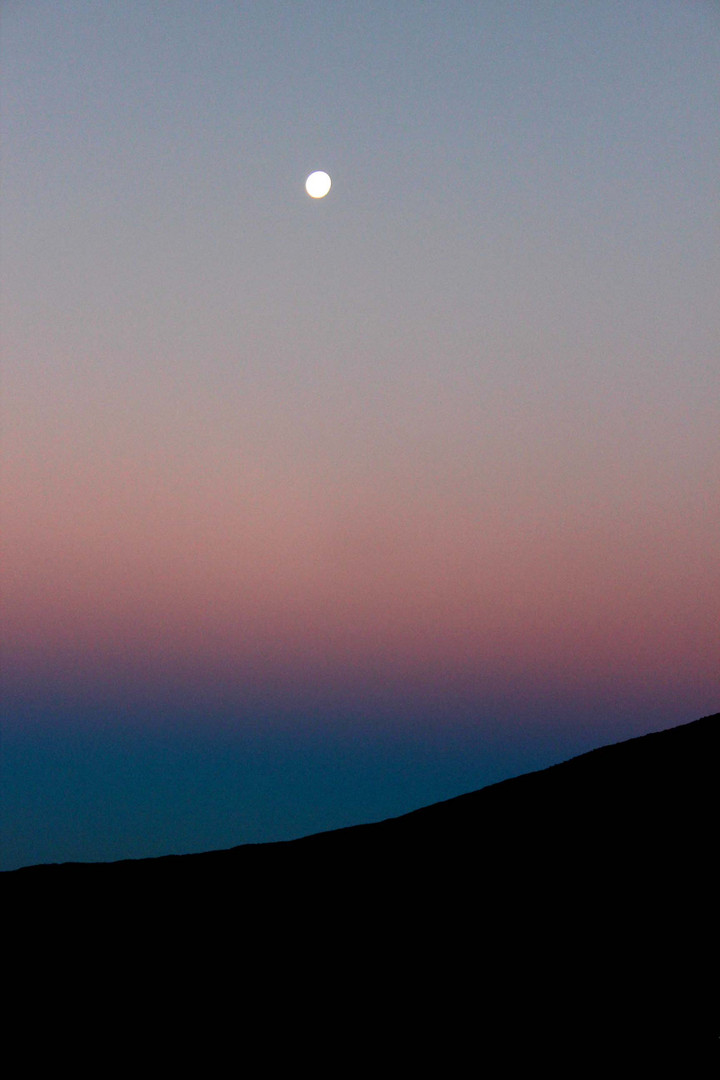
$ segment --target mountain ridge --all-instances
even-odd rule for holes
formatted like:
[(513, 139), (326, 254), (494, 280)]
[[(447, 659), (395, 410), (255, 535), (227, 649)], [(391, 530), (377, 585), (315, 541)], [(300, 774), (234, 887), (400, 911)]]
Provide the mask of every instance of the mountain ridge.
[[(689, 735), (716, 735), (720, 730), (720, 712), (686, 723), (598, 747), (546, 767), (502, 780), (495, 783), (375, 822), (357, 824), (313, 833), (297, 838), (260, 843), (247, 843), (226, 848), (184, 855), (175, 853), (160, 856), (87, 863), (76, 861), (36, 864), (7, 871), (3, 874), (25, 874), (30, 871), (47, 870), (68, 870), (72, 868), (102, 868), (158, 865), (181, 860), (195, 861), (244, 853), (248, 851), (279, 851), (290, 846), (321, 842), (338, 842), (344, 839), (355, 839), (362, 833), (364, 837), (377, 836), (384, 829), (409, 827), (431, 819), (456, 814), (465, 809), (476, 810), (481, 800), (496, 799), (501, 791), (503, 797), (517, 792), (519, 784), (549, 782), (569, 767), (587, 768), (590, 764), (600, 766), (622, 747), (625, 754), (634, 752), (638, 760), (652, 740), (654, 750), (658, 745), (658, 738), (678, 743)], [(673, 760), (678, 767), (683, 760), (681, 755)]]
[[(223, 1046), (232, 1045), (240, 1010), (247, 1039), (263, 1054), (269, 1047), (292, 1065), (299, 1053), (314, 1053), (317, 1033), (347, 1047), (368, 1068), (383, 1060), (444, 1073), (463, 1070), (479, 1049), (529, 1062), (566, 1060), (574, 1076), (579, 1061), (631, 1051), (639, 1063), (678, 1046), (684, 1063), (716, 1058), (718, 1049), (716, 852), (718, 713), (695, 721), (621, 742), (384, 821), (268, 844), (250, 844), (215, 852), (112, 863), (41, 865), (4, 873), (6, 917), (21, 948), (12, 978), (36, 992), (38, 978), (72, 1028), (79, 1001), (94, 1025), (108, 1027), (108, 1015), (123, 1015), (131, 991), (134, 1015), (155, 1016), (158, 1000), (196, 1036), (197, 1067), (205, 1067), (221, 1028)], [(183, 1065), (189, 1052), (180, 1038), (161, 1052)]]

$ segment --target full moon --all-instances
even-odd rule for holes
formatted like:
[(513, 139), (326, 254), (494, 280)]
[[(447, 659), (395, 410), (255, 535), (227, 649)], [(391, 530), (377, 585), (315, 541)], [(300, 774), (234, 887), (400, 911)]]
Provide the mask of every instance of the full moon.
[(323, 171), (316, 171), (309, 175), (306, 181), (305, 186), (308, 195), (316, 199), (322, 198), (329, 192), (331, 185), (331, 179), (329, 175)]

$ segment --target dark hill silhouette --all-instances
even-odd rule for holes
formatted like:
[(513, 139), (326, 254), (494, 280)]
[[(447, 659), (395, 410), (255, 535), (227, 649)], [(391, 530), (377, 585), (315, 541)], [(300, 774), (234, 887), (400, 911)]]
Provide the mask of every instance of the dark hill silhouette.
[(245, 846), (208, 854), (110, 863), (34, 867), (2, 875), (14, 926), (29, 944), (34, 970), (79, 974), (84, 987), (100, 986), (113, 1012), (129, 984), (135, 1001), (152, 1010), (155, 992), (188, 1025), (240, 1024), (247, 1039), (269, 1041), (266, 1050), (279, 1054), (327, 1054), (329, 1044), (341, 1046), (344, 1063), (382, 1058), (387, 1065), (455, 1072), (470, 1054), (555, 1055), (576, 1044), (594, 1052), (625, 1047), (644, 1057), (680, 1044), (685, 1056), (717, 1052), (719, 1030), (714, 985), (717, 968), (715, 916), (718, 715), (591, 752), (570, 761), (380, 823), (322, 833), (296, 841)]

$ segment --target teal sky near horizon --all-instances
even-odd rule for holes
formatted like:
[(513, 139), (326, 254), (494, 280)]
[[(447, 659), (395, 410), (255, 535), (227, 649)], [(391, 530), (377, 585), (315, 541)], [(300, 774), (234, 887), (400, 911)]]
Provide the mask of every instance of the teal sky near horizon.
[[(717, 711), (718, 579), (718, 89), (720, 13), (702, 2), (271, 3), (44, 0), (2, 6), (2, 492), (7, 865), (70, 858), (118, 858), (268, 840), (402, 812), (587, 748)], [(334, 180), (325, 200), (307, 198), (304, 178), (321, 168)]]

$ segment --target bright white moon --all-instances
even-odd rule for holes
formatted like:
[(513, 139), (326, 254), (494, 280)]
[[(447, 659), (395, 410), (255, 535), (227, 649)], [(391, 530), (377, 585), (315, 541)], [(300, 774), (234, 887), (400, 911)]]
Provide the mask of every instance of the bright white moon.
[(331, 185), (331, 179), (329, 175), (322, 171), (316, 171), (309, 175), (306, 181), (305, 186), (307, 193), (313, 198), (319, 199), (324, 197), (329, 192)]

